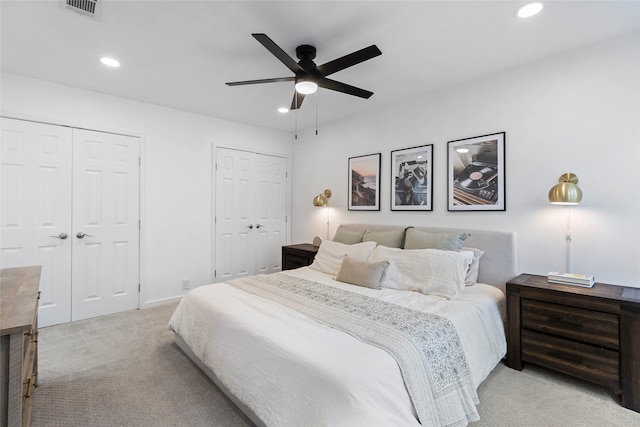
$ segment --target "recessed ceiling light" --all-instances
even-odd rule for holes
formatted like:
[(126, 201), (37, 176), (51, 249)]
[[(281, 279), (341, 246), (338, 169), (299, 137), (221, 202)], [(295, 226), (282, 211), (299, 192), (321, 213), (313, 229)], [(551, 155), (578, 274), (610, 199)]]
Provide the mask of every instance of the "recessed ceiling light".
[(457, 147), (456, 152), (461, 153), (468, 153), (469, 151), (469, 149), (467, 148), (458, 148)]
[(289, 109), (285, 107), (279, 107), (277, 111), (280, 113), (284, 113), (282, 114), (289, 112)]
[(521, 18), (528, 18), (533, 16), (539, 13), (543, 9), (544, 5), (539, 2), (534, 2), (525, 5), (521, 7), (516, 10), (516, 15)]
[(120, 62), (117, 60), (113, 58), (107, 57), (103, 57), (99, 60), (105, 65), (111, 67), (118, 67), (120, 66)]

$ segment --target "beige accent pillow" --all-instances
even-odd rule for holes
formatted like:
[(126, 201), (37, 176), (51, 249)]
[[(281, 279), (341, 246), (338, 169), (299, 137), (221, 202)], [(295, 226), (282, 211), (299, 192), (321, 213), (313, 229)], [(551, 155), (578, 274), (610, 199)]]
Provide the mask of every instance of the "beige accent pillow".
[(390, 262), (384, 273), (380, 284), (382, 288), (416, 291), (429, 295), (435, 295), (451, 299), (460, 295), (465, 285), (464, 281), (467, 270), (473, 259), (472, 252), (461, 252), (430, 249), (407, 250), (377, 246), (369, 258), (370, 263), (385, 260)]
[(405, 230), (403, 229), (401, 230), (379, 231), (365, 231), (362, 240), (363, 242), (368, 241), (373, 241), (380, 245), (393, 248), (401, 248), (403, 244), (405, 236)]
[(338, 272), (341, 264), (345, 255), (352, 257), (357, 260), (366, 261), (376, 246), (375, 242), (365, 242), (349, 245), (328, 240), (324, 240), (321, 244), (315, 257), (313, 263), (309, 266), (313, 269), (321, 271), (335, 276)]
[(353, 244), (362, 242), (364, 231), (357, 231), (347, 230), (340, 226), (336, 232), (334, 236), (333, 241), (345, 244)]
[(406, 230), (404, 249), (435, 249), (455, 251), (460, 251), (466, 238), (469, 237), (469, 233), (432, 233), (420, 231), (410, 228)]
[(389, 265), (388, 261), (384, 260), (377, 262), (358, 261), (346, 255), (345, 255), (336, 278), (337, 281), (348, 283), (364, 287), (375, 289), (380, 289), (380, 281), (385, 269)]

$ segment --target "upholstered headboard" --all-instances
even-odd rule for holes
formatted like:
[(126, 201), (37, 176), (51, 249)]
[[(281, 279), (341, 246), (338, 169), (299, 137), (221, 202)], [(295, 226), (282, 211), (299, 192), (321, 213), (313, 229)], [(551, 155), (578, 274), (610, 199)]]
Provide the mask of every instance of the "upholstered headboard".
[[(517, 255), (516, 232), (482, 230), (463, 228), (434, 227), (424, 226), (415, 226), (415, 230), (433, 233), (456, 233), (465, 232), (471, 234), (464, 242), (464, 247), (471, 247), (480, 249), (485, 252), (480, 262), (478, 282), (493, 285), (505, 292), (505, 283), (517, 275)], [(366, 230), (373, 231), (383, 231), (404, 229), (408, 226), (371, 224), (343, 224), (340, 226), (347, 230), (360, 231)]]

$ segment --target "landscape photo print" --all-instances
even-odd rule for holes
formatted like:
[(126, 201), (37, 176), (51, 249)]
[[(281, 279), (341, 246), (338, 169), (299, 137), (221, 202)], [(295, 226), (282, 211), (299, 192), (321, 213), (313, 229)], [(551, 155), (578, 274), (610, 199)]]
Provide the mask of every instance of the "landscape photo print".
[(349, 158), (348, 164), (349, 188), (349, 196), (348, 210), (359, 210), (380, 211), (380, 175), (381, 153), (367, 155), (354, 157)]

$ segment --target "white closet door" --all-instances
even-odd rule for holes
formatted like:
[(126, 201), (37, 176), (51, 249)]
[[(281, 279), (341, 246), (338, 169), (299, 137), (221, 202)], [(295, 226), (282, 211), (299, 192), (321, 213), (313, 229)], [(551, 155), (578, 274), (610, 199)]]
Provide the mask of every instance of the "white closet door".
[(2, 118), (1, 153), (2, 159), (0, 201), (1, 205), (0, 224), (0, 268), (6, 268), (35, 265), (42, 265), (39, 323), (44, 326), (71, 321), (71, 285), (72, 229), (71, 225), (72, 133), (70, 128), (12, 119)]
[(220, 281), (253, 274), (254, 270), (255, 249), (253, 228), (255, 187), (253, 181), (253, 153), (236, 150), (217, 148), (216, 153), (216, 163), (215, 250), (216, 280)]
[(281, 247), (286, 240), (286, 159), (278, 157), (231, 149), (216, 148), (216, 157), (215, 234), (214, 238), (216, 281), (222, 281), (244, 276), (281, 270)]
[(257, 205), (255, 209), (256, 213), (256, 273), (270, 273), (282, 270), (281, 259), (281, 248), (286, 242), (286, 158), (256, 154), (255, 161), (257, 192), (255, 199)]
[(78, 320), (138, 308), (139, 260), (139, 138), (92, 131), (73, 129), (74, 148), (73, 171), (73, 266), (72, 270), (73, 296), (72, 320)]

